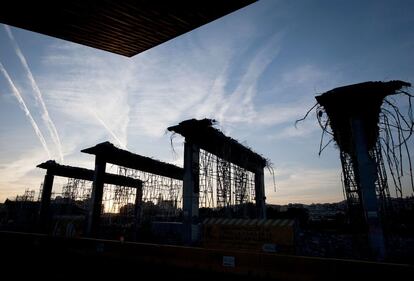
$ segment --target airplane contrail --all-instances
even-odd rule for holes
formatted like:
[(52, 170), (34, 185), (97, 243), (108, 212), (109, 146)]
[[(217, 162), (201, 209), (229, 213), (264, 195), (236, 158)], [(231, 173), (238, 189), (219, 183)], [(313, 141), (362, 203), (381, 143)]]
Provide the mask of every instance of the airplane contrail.
[(122, 149), (126, 149), (126, 145), (123, 144), (123, 143), (107, 125), (98, 115), (96, 111), (91, 110), (95, 117), (101, 124), (110, 134), (118, 143), (121, 147)]
[(44, 137), (39, 128), (37, 124), (33, 118), (22, 97), (19, 91), (13, 82), (11, 78), (1, 62), (0, 63), (0, 70), (3, 74), (6, 79), (7, 80), (14, 95), (17, 99), (21, 108), (24, 112), (26, 116), (29, 120), (34, 130), (47, 154), (49, 159), (51, 158), (50, 150), (49, 150)]
[(50, 117), (49, 113), (45, 104), (40, 90), (33, 76), (25, 57), (22, 52), (15, 39), (9, 26), (5, 25), (6, 31), (14, 47), (16, 53), (27, 74), (27, 76), (30, 81), (34, 94), (36, 100), (41, 106), (42, 112), (41, 116), (49, 132), (51, 137), (57, 148), (59, 154), (60, 160), (63, 164), (63, 158), (62, 147), (60, 139), (56, 128), (53, 122)]

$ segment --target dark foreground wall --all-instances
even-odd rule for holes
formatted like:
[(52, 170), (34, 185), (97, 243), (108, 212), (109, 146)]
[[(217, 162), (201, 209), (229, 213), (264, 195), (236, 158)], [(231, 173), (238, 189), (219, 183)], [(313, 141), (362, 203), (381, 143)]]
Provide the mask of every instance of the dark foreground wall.
[(380, 280), (388, 279), (398, 280), (406, 276), (413, 276), (414, 266), (344, 260), (327, 259), (252, 253), (223, 250), (210, 250), (199, 248), (194, 248), (149, 244), (90, 239), (68, 239), (36, 234), (5, 232), (0, 232), (0, 244), (3, 276), (6, 271), (14, 277), (29, 277), (33, 280), (89, 279), (98, 280), (106, 280), (113, 277), (122, 278), (145, 279), (149, 278), (153, 279), (166, 278), (173, 281), (176, 277), (182, 280), (213, 280), (218, 279), (235, 280), (250, 280), (255, 279), (278, 280)]

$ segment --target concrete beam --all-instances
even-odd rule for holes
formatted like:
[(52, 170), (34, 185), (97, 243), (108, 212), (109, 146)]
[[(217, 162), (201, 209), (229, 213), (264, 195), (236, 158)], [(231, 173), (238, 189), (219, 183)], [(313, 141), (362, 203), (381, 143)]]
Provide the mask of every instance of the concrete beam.
[[(37, 167), (47, 169), (47, 173), (52, 175), (64, 177), (80, 179), (84, 180), (93, 181), (94, 179), (94, 170), (87, 169), (83, 168), (64, 165), (61, 165), (52, 160), (37, 165)], [(141, 180), (115, 174), (105, 173), (104, 177), (104, 181), (106, 184), (110, 184), (123, 186), (135, 188), (142, 188), (142, 182)]]
[(248, 170), (254, 172), (259, 168), (264, 168), (267, 164), (267, 160), (260, 155), (254, 152), (249, 148), (241, 144), (234, 139), (225, 135), (219, 130), (213, 127), (213, 121), (209, 119), (198, 120), (194, 119), (190, 119), (181, 122), (177, 125), (169, 127), (168, 130), (182, 135), (186, 140), (198, 145), (202, 149), (238, 166)]
[(80, 151), (82, 152), (98, 156), (104, 159), (108, 163), (109, 163), (133, 169), (158, 175), (176, 179), (182, 180), (184, 172), (183, 169), (177, 166), (147, 157), (143, 156), (115, 147), (112, 143), (108, 142), (104, 142), (91, 147)]

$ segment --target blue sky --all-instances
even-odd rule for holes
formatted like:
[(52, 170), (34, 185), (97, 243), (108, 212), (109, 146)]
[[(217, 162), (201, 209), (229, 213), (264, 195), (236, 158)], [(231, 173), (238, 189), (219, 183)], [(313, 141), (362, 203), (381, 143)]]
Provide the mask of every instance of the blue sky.
[[(49, 158), (45, 146), (53, 159), (60, 161), (62, 155), (65, 164), (92, 168), (93, 157), (81, 154), (80, 150), (106, 140), (137, 153), (180, 165), (182, 165), (182, 138), (174, 138), (176, 154), (172, 152), (166, 128), (188, 118), (214, 118), (220, 122), (218, 128), (272, 160), (276, 174), (276, 192), (270, 176), (266, 176), (267, 202), (273, 203), (304, 202), (302, 203), (342, 201), (338, 150), (332, 145), (319, 157), (318, 150), (321, 132), (313, 114), (295, 129), (294, 121), (302, 116), (315, 102), (315, 95), (339, 86), (371, 80), (382, 81), (397, 79), (414, 83), (414, 1), (270, 1), (263, 0), (131, 58), (124, 57), (12, 27), (0, 26), (0, 61), (4, 68), (0, 76), (0, 202), (21, 192), (26, 188), (38, 189), (45, 172), (34, 167)], [(15, 86), (46, 142), (43, 146), (30, 120), (18, 100), (5, 71)]]

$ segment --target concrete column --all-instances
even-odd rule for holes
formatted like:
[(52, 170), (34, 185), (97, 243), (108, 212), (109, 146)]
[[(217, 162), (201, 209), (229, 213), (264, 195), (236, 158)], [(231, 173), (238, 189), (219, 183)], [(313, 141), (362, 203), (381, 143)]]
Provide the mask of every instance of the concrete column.
[(183, 233), (184, 243), (188, 245), (192, 244), (198, 241), (199, 233), (198, 225), (199, 221), (199, 173), (199, 146), (192, 143), (186, 140), (184, 148), (184, 167), (183, 190)]
[(257, 213), (257, 218), (262, 219), (266, 219), (266, 206), (265, 202), (266, 196), (265, 198), (264, 177), (264, 168), (260, 168), (256, 171), (255, 176), (255, 197)]
[(353, 141), (355, 150), (354, 169), (356, 169), (359, 176), (361, 201), (369, 231), (369, 237), (371, 249), (375, 257), (379, 260), (385, 259), (385, 247), (383, 231), (379, 214), (375, 183), (377, 178), (377, 174), (375, 162), (373, 160), (369, 155), (363, 124), (360, 119), (354, 118), (356, 119), (351, 120)]
[(138, 231), (142, 221), (142, 202), (143, 192), (143, 188), (142, 186), (138, 188), (136, 188), (135, 208), (135, 237), (138, 238)]
[(90, 237), (97, 237), (98, 233), (100, 218), (101, 214), (103, 193), (104, 183), (104, 178), (106, 166), (106, 163), (104, 159), (98, 155), (97, 155), (95, 159), (95, 167), (91, 198), (91, 203), (89, 211), (88, 222), (86, 234)]
[(51, 216), (50, 209), (51, 195), (53, 186), (54, 176), (48, 169), (47, 171), (44, 180), (43, 185), (40, 205), (39, 214), (39, 227), (41, 232), (48, 232), (49, 225)]

